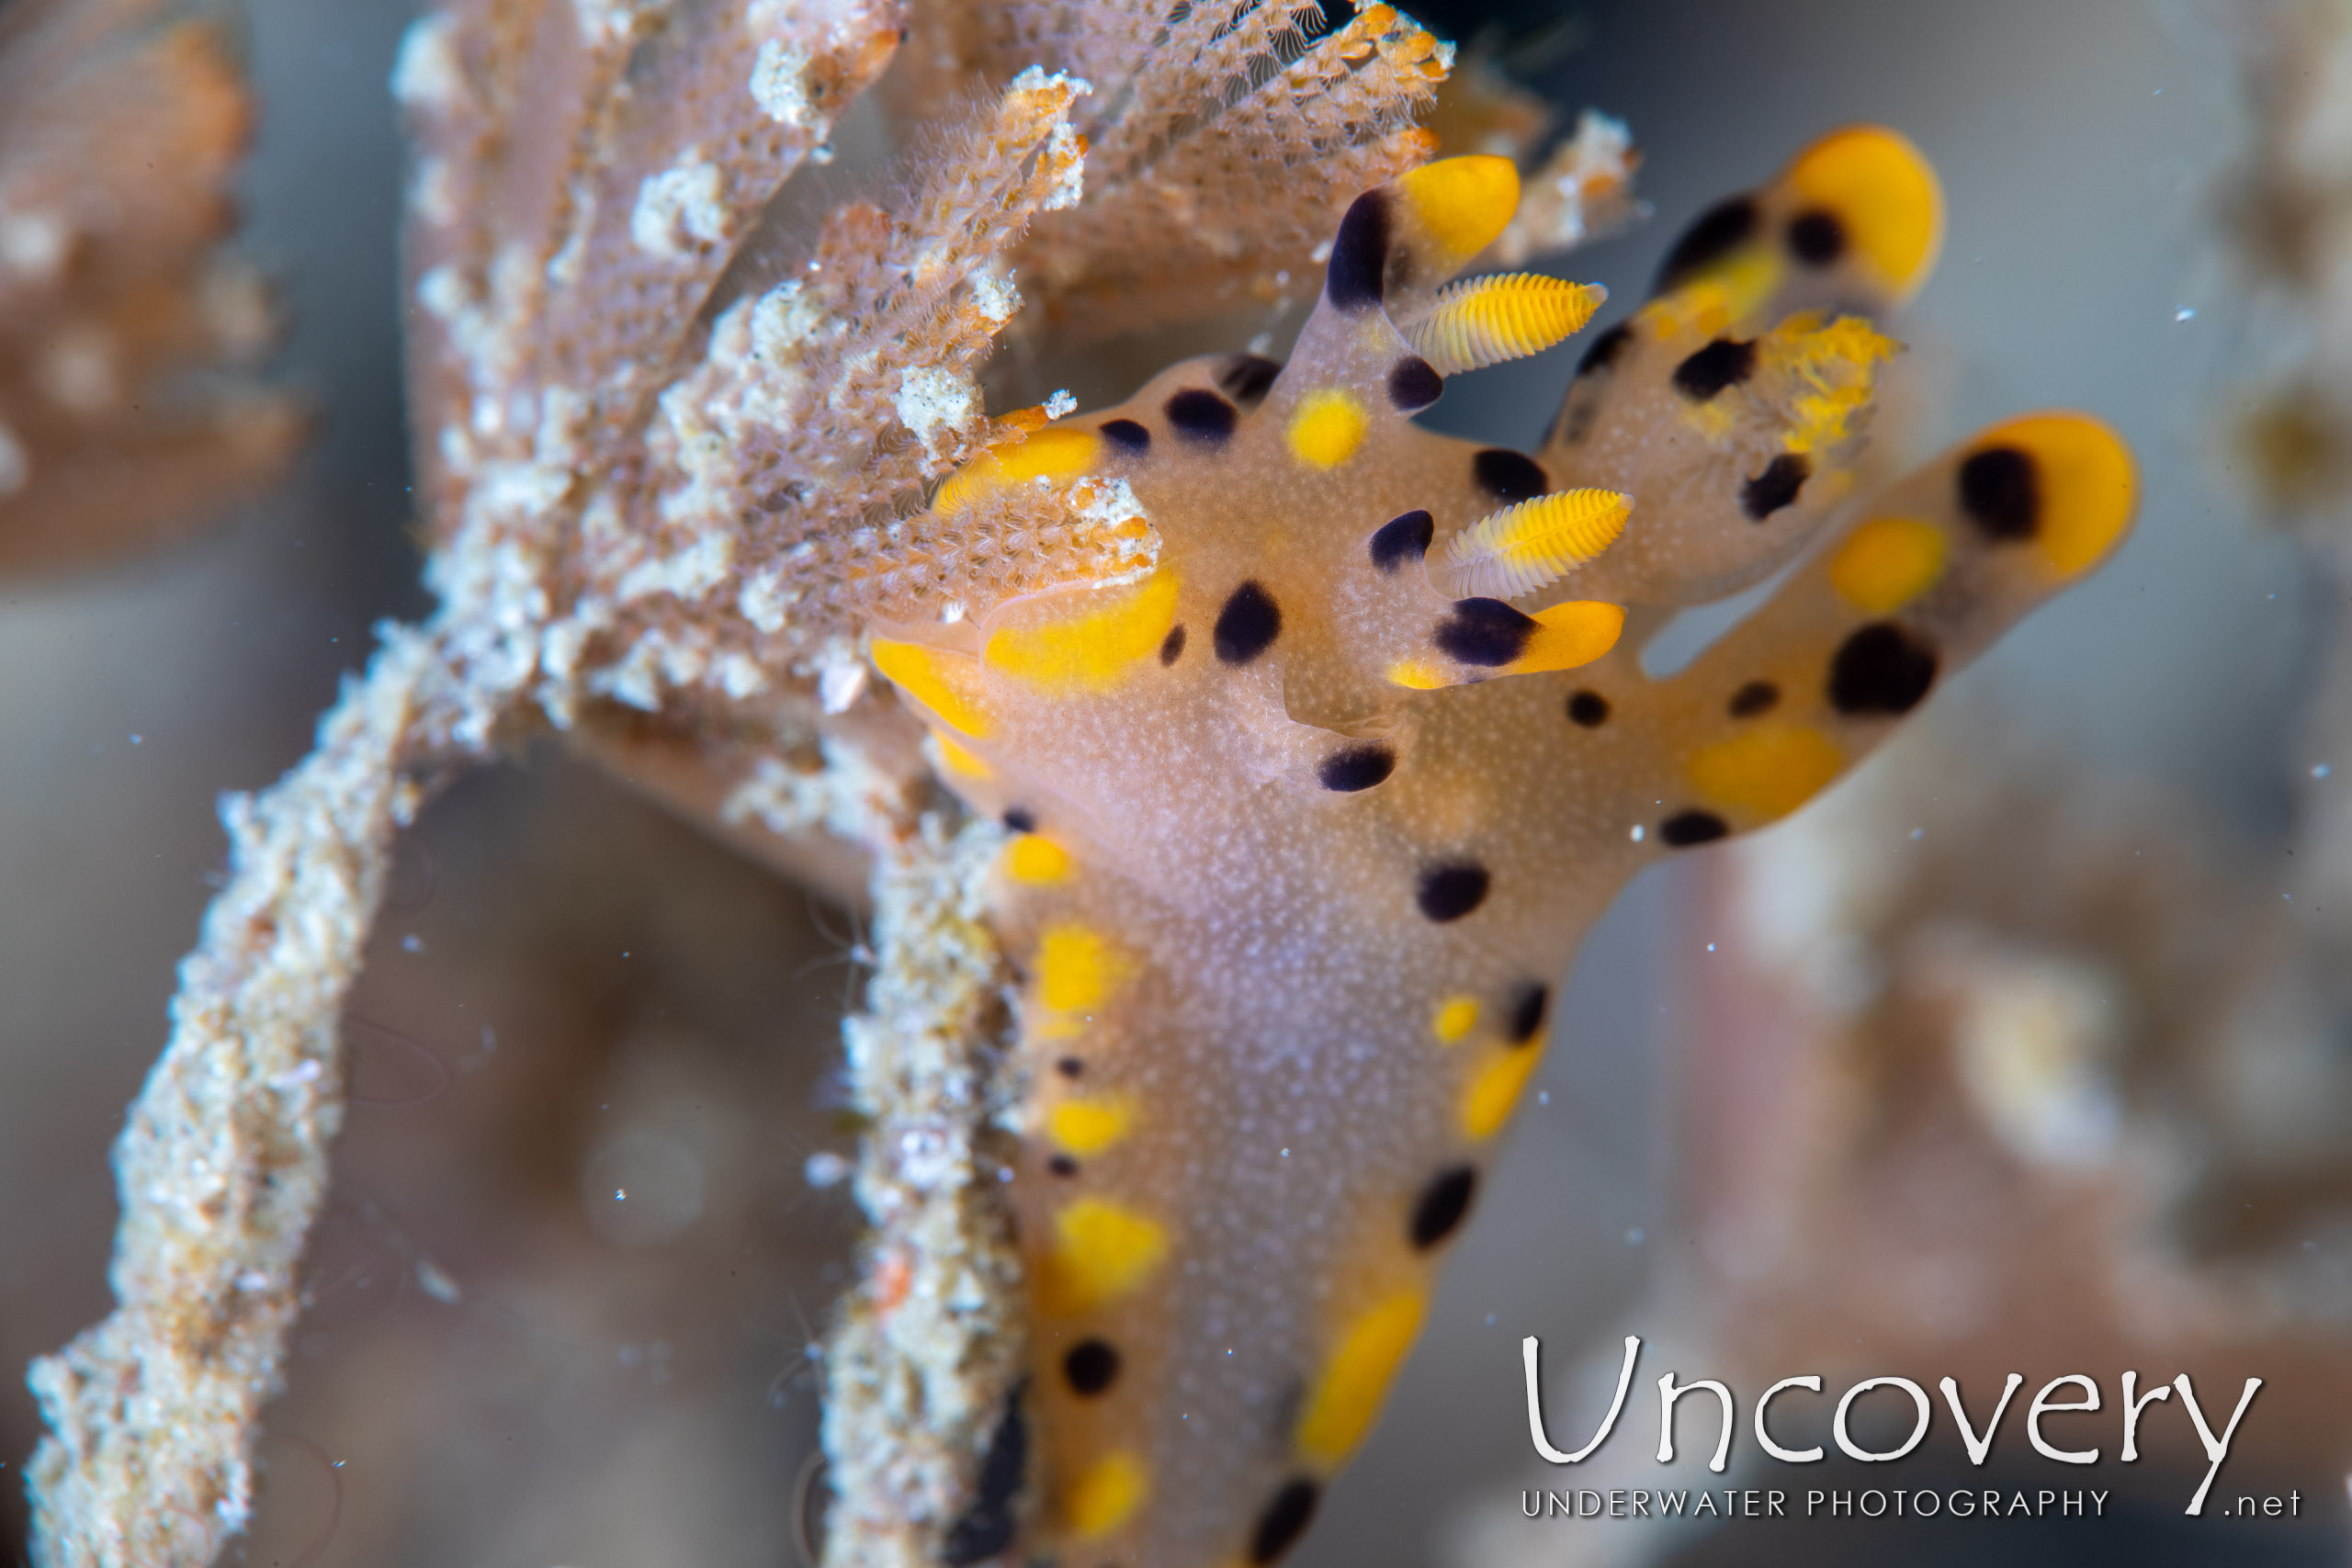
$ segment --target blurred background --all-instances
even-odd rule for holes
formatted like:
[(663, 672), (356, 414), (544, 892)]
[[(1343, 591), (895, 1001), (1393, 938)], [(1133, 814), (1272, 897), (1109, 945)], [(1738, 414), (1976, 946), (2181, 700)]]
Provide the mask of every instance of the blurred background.
[[(1623, 314), (1687, 219), (1835, 124), (1883, 119), (1917, 140), (1944, 176), (1950, 236), (1939, 276), (1894, 330), (1913, 347), (1879, 431), (1891, 467), (2018, 409), (2076, 405), (2113, 422), (2143, 464), (2140, 527), (2112, 565), (2022, 625), (1857, 777), (1755, 842), (1682, 858), (1635, 886), (1586, 944), (1548, 1060), (1375, 1438), (1329, 1497), (1300, 1565), (1791, 1562), (2342, 1562), (2352, 1442), (2352, 1044), (2340, 961), (2351, 936), (2352, 693), (2337, 682), (2347, 497), (2324, 417), (2334, 181), (2352, 185), (2352, 126), (2328, 164), (2329, 49), (2350, 54), (2332, 6), (1993, 0), (1969, 6), (1627, 0), (1417, 7), (1569, 115), (1590, 105), (1631, 122), (1651, 218), (1554, 269), (1609, 284)], [(838, 1100), (839, 1016), (857, 992), (858, 918), (741, 862), (582, 762), (547, 749), (458, 783), (411, 832), (347, 1027), (355, 1090), (287, 1396), (272, 1410), (251, 1563), (789, 1564), (818, 1414), (810, 1349), (850, 1269), (856, 1221), (845, 1185), (817, 1185), (854, 1145)], [(289, 766), (379, 618), (424, 610), (406, 496), (396, 271), (401, 151), (385, 81), (411, 7), (396, 0), (246, 0), (241, 35), (262, 114), (240, 186), (245, 253), (276, 281), (292, 328), (277, 367), (318, 410), (320, 434), (279, 491), (195, 539), (98, 570), (0, 576), (0, 1364), (19, 1367), (102, 1315), (113, 1197), (107, 1146), (164, 1033), (165, 1000), (223, 856), (213, 801)], [(1713, 1533), (1518, 1517), (1520, 1490), (1573, 1483), (1529, 1453), (1518, 1344), (1542, 1337), (1558, 1437), (1591, 1423), (1628, 1332), (1651, 1345), (1601, 1484), (1659, 1485), (1645, 1387), (1668, 1367), (1753, 1394), (1782, 1375), (1957, 1377), (1983, 1406), (2012, 1369), (2028, 1377), (2195, 1374), (2209, 1411), (2266, 1378), (2214, 1498), (2301, 1491), (2297, 1522), (2181, 1517), (2205, 1464), (2176, 1406), (2150, 1414), (2144, 1461), (2086, 1473), (2116, 1495), (2107, 1521), (1745, 1523)], [(2011, 1416), (1986, 1472), (1938, 1436), (1898, 1478), (1775, 1466), (1736, 1440), (1733, 1478), (1755, 1485), (2052, 1483)], [(1432, 423), (1502, 444), (1534, 446), (1573, 363), (1567, 350), (1465, 380)], [(0, 1540), (24, 1539), (17, 1471), (38, 1428), (15, 1377), (0, 1381)], [(1662, 656), (1685, 657), (1722, 617), (1677, 629)], [(1712, 1416), (1686, 1416), (1685, 1450), (1712, 1447)], [(1792, 1403), (1783, 1442), (1818, 1441)]]

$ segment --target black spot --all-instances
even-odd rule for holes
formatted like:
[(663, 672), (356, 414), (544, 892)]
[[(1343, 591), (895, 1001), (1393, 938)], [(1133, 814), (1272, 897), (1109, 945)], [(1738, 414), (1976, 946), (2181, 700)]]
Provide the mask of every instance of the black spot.
[(1938, 656), (1932, 648), (1917, 640), (1893, 622), (1874, 622), (1860, 627), (1845, 639), (1832, 660), (1827, 687), (1828, 698), (1839, 713), (1849, 715), (1900, 715), (1907, 712), (1926, 695), (1937, 674)]
[(1433, 640), (1438, 649), (1458, 662), (1481, 667), (1505, 666), (1520, 656), (1541, 624), (1505, 603), (1493, 598), (1471, 598), (1455, 601), (1452, 614), (1434, 627)]
[(1794, 216), (1787, 225), (1786, 239), (1790, 251), (1801, 261), (1813, 267), (1826, 267), (1844, 255), (1849, 241), (1844, 226), (1835, 214), (1824, 209), (1810, 209)]
[(1767, 712), (1778, 704), (1781, 694), (1778, 685), (1770, 682), (1759, 680), (1747, 682), (1737, 689), (1728, 701), (1727, 709), (1730, 716), (1736, 718), (1746, 718)]
[(1034, 814), (1025, 807), (1015, 807), (1007, 810), (1002, 817), (1003, 825), (1009, 829), (1017, 833), (1031, 833), (1035, 831), (1037, 824)]
[(1575, 374), (1577, 378), (1611, 367), (1633, 340), (1633, 329), (1630, 322), (1620, 322), (1596, 337), (1586, 349), (1579, 360)]
[(1082, 1076), (1085, 1066), (1083, 1060), (1075, 1056), (1064, 1055), (1056, 1062), (1057, 1070), (1064, 1077), (1075, 1079)]
[(1667, 819), (1660, 827), (1660, 835), (1666, 843), (1674, 847), (1688, 847), (1713, 841), (1727, 836), (1729, 828), (1719, 817), (1702, 810), (1692, 809), (1681, 812)]
[(1165, 413), (1179, 434), (1199, 443), (1221, 444), (1230, 436), (1237, 422), (1237, 412), (1233, 404), (1213, 391), (1188, 388), (1170, 396), (1164, 406)]
[(1678, 392), (1696, 402), (1706, 402), (1728, 388), (1744, 383), (1754, 372), (1757, 356), (1755, 343), (1719, 337), (1686, 357), (1673, 371), (1670, 381)]
[(1793, 503), (1812, 470), (1810, 459), (1802, 454), (1785, 453), (1775, 457), (1759, 474), (1744, 481), (1739, 498), (1743, 512), (1752, 520), (1759, 522), (1773, 513)]
[(1995, 446), (1973, 454), (1960, 466), (1957, 478), (1958, 499), (1962, 509), (1986, 536), (1996, 540), (2011, 541), (2030, 538), (2038, 528), (2040, 508), (2039, 481), (2033, 459), (2025, 451), (2010, 446)]
[(1423, 868), (1419, 878), (1417, 900), (1421, 912), (1433, 922), (1447, 923), (1470, 915), (1483, 903), (1490, 887), (1490, 874), (1485, 867), (1475, 863), (1442, 863)]
[(1301, 1477), (1286, 1483), (1266, 1506), (1259, 1517), (1251, 1541), (1250, 1562), (1253, 1568), (1264, 1568), (1282, 1558), (1306, 1532), (1316, 1512), (1320, 1490), (1315, 1482)]
[(1377, 190), (1360, 196), (1350, 207), (1334, 238), (1327, 267), (1325, 296), (1336, 309), (1356, 311), (1381, 304), (1384, 295), (1384, 275), (1391, 227), (1385, 197)]
[(1434, 404), (1443, 393), (1444, 378), (1425, 360), (1417, 355), (1408, 355), (1396, 362), (1387, 378), (1387, 393), (1392, 405), (1403, 412), (1412, 413)]
[(1218, 389), (1236, 402), (1246, 407), (1253, 407), (1263, 400), (1283, 367), (1280, 362), (1254, 354), (1244, 353), (1227, 356), (1216, 368), (1214, 378)]
[(1751, 238), (1760, 224), (1760, 213), (1752, 197), (1739, 196), (1724, 199), (1701, 215), (1679, 237), (1663, 263), (1652, 293), (1663, 294)]
[(1213, 629), (1213, 644), (1217, 660), (1228, 665), (1246, 665), (1265, 651), (1279, 637), (1282, 621), (1279, 606), (1262, 586), (1251, 580), (1236, 588), (1224, 604)]
[(1025, 1472), (1026, 1432), (1020, 1407), (1023, 1390), (1016, 1386), (1002, 1419), (991, 1438), (978, 1480), (977, 1495), (969, 1509), (954, 1522), (943, 1545), (943, 1560), (949, 1568), (967, 1568), (997, 1556), (1012, 1544), (1016, 1524), (1014, 1504), (1022, 1489)]
[(1056, 1154), (1048, 1157), (1047, 1166), (1050, 1172), (1058, 1177), (1076, 1177), (1080, 1168), (1078, 1162), (1069, 1155)]
[(1108, 421), (1099, 427), (1100, 434), (1115, 447), (1131, 454), (1140, 454), (1148, 450), (1151, 439), (1150, 431), (1137, 421), (1122, 418)]
[(1408, 558), (1419, 558), (1424, 557), (1433, 539), (1433, 517), (1428, 511), (1417, 509), (1400, 514), (1376, 530), (1368, 543), (1372, 563), (1384, 573), (1394, 573)]
[(1474, 1167), (1456, 1166), (1441, 1172), (1422, 1190), (1409, 1220), (1408, 1237), (1415, 1249), (1427, 1250), (1445, 1239), (1462, 1224), (1476, 1190), (1477, 1174)]
[(1180, 624), (1171, 627), (1163, 641), (1159, 653), (1159, 662), (1165, 667), (1173, 665), (1181, 656), (1186, 645), (1187, 636), (1185, 626)]
[(1318, 768), (1318, 778), (1324, 788), (1336, 792), (1351, 793), (1369, 789), (1385, 781), (1393, 773), (1396, 762), (1393, 750), (1385, 743), (1370, 742), (1347, 748), (1326, 757)]
[(1507, 1032), (1508, 1041), (1514, 1045), (1532, 1042), (1543, 1027), (1548, 1008), (1549, 987), (1540, 983), (1529, 983), (1521, 988), (1514, 1001)]
[(1064, 1359), (1065, 1376), (1072, 1391), (1083, 1396), (1098, 1395), (1108, 1390), (1115, 1381), (1120, 1371), (1121, 1358), (1115, 1348), (1101, 1338), (1090, 1337), (1072, 1348)]
[(1547, 474), (1536, 461), (1515, 450), (1490, 447), (1479, 450), (1473, 458), (1474, 479), (1484, 491), (1507, 502), (1516, 502), (1546, 493), (1550, 488)]
[(1240, 354), (1228, 357), (1218, 368), (1216, 377), (1217, 387), (1245, 408), (1253, 408), (1262, 400), (1283, 368), (1280, 362), (1253, 354)]
[(1607, 700), (1598, 693), (1587, 689), (1578, 691), (1569, 697), (1566, 706), (1567, 716), (1572, 722), (1582, 728), (1597, 728), (1605, 723), (1611, 714), (1611, 706)]

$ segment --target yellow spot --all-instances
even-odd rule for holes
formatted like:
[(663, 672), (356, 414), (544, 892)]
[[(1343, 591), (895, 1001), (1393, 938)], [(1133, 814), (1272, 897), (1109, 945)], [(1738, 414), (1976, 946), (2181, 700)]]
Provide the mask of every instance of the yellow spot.
[(2070, 412), (2036, 414), (2014, 419), (1982, 434), (1971, 446), (1972, 452), (2000, 445), (2020, 448), (2033, 457), (2038, 509), (2034, 542), (2044, 562), (2059, 576), (2071, 577), (2097, 562), (2127, 529), (2136, 504), (2136, 477), (2131, 450), (2109, 427), (2087, 416)]
[(1659, 340), (1685, 333), (1702, 338), (1714, 336), (1752, 314), (1779, 286), (1784, 271), (1779, 251), (1768, 245), (1750, 243), (1737, 248), (1703, 269), (1678, 288), (1644, 305), (1634, 318), (1645, 336)]
[(1164, 569), (1129, 588), (1084, 592), (1062, 596), (1075, 604), (1091, 608), (1067, 617), (1032, 625), (1001, 626), (989, 637), (981, 657), (986, 666), (1050, 693), (1102, 692), (1115, 686), (1136, 664), (1157, 651), (1173, 623), (1178, 593), (1177, 573)]
[(1048, 886), (1059, 883), (1069, 876), (1072, 863), (1070, 855), (1061, 845), (1041, 835), (1033, 833), (1017, 836), (1007, 847), (1001, 863), (1006, 875), (1014, 882), (1031, 886)]
[(1464, 1096), (1461, 1107), (1462, 1125), (1471, 1140), (1483, 1140), (1493, 1135), (1506, 1122), (1541, 1058), (1543, 1040), (1540, 1036), (1533, 1042), (1506, 1048), (1473, 1077)]
[(1510, 159), (1492, 155), (1473, 155), (1441, 160), (1408, 173), (1394, 182), (1408, 213), (1435, 252), (1429, 259), (1430, 270), (1442, 276), (1458, 269), (1499, 236), (1516, 211), (1521, 191), (1517, 169)]
[(1118, 1450), (1093, 1462), (1070, 1486), (1065, 1499), (1065, 1513), (1069, 1534), (1080, 1543), (1109, 1536), (1125, 1524), (1149, 1495), (1148, 1474), (1143, 1461), (1131, 1450)]
[(1464, 995), (1456, 995), (1447, 998), (1439, 1008), (1431, 1021), (1432, 1032), (1442, 1043), (1450, 1045), (1457, 1043), (1468, 1034), (1477, 1022), (1480, 1010), (1476, 998)]
[(1133, 1123), (1132, 1107), (1125, 1100), (1069, 1100), (1054, 1107), (1047, 1116), (1047, 1134), (1053, 1141), (1072, 1155), (1086, 1156), (1100, 1153), (1124, 1139)]
[(957, 777), (977, 782), (989, 780), (994, 776), (994, 770), (982, 759), (957, 742), (945, 730), (933, 729), (931, 738), (937, 750), (940, 765), (947, 773)]
[(1076, 1200), (1055, 1216), (1055, 1244), (1037, 1271), (1036, 1284), (1040, 1309), (1053, 1315), (1071, 1315), (1115, 1299), (1139, 1287), (1166, 1257), (1167, 1239), (1164, 1228), (1156, 1222), (1112, 1201), (1091, 1197)]
[(1385, 677), (1392, 684), (1410, 690), (1432, 690), (1446, 687), (1456, 683), (1453, 678), (1441, 668), (1422, 660), (1408, 660), (1391, 664)]
[(1547, 349), (1582, 328), (1608, 295), (1603, 286), (1577, 284), (1540, 274), (1487, 276), (1453, 284), (1442, 291), (1432, 310), (1411, 327), (1409, 336), (1415, 350), (1444, 377), (1529, 355)]
[(1296, 1432), (1297, 1446), (1309, 1461), (1335, 1467), (1359, 1446), (1377, 1417), (1394, 1377), (1420, 1331), (1428, 1303), (1421, 1292), (1407, 1291), (1390, 1297), (1358, 1318), (1347, 1330), (1322, 1373)]
[(1093, 432), (1067, 426), (1050, 426), (1033, 432), (1023, 439), (986, 451), (943, 481), (933, 499), (931, 511), (942, 517), (952, 516), (986, 493), (999, 487), (1035, 479), (1066, 478), (1092, 468), (1100, 451), (1100, 439)]
[(1070, 1015), (1086, 1013), (1100, 1005), (1125, 973), (1125, 964), (1111, 944), (1097, 931), (1077, 923), (1064, 922), (1047, 927), (1041, 934), (1035, 962), (1035, 994), (1048, 1015), (1035, 1021), (1035, 1032), (1041, 1038), (1065, 1038), (1077, 1032), (1080, 1021)]
[(1459, 597), (1478, 596), (1510, 599), (1531, 593), (1597, 557), (1622, 535), (1634, 501), (1630, 495), (1601, 489), (1581, 489), (1540, 495), (1495, 512), (1449, 539), (1441, 557), (1450, 591)]
[(1776, 819), (1804, 804), (1836, 777), (1845, 761), (1841, 750), (1818, 729), (1790, 724), (1761, 724), (1695, 752), (1687, 769), (1693, 787), (1718, 803)]
[(1883, 127), (1859, 126), (1829, 133), (1799, 153), (1784, 176), (1805, 207), (1825, 208), (1838, 218), (1861, 259), (1897, 299), (1907, 298), (1923, 284), (1940, 246), (1944, 203), (1936, 174), (1922, 153), (1906, 139)]
[(1946, 550), (1944, 534), (1930, 523), (1910, 518), (1891, 517), (1873, 520), (1856, 529), (1837, 551), (1828, 567), (1827, 579), (1836, 592), (1852, 606), (1871, 615), (1886, 615), (1910, 602), (1932, 584), (1942, 572)]
[(1507, 667), (1508, 673), (1523, 674), (1565, 670), (1581, 666), (1603, 656), (1616, 644), (1626, 615), (1620, 605), (1596, 601), (1572, 601), (1534, 613), (1540, 628), (1531, 637), (1521, 656)]
[(1332, 389), (1310, 392), (1301, 400), (1287, 429), (1287, 440), (1295, 457), (1312, 467), (1328, 469), (1350, 460), (1360, 449), (1368, 430), (1368, 417), (1361, 401), (1346, 390)]
[(871, 642), (871, 656), (876, 668), (901, 691), (931, 710), (943, 723), (970, 738), (986, 739), (993, 725), (981, 701), (979, 662), (969, 656), (914, 643), (876, 638)]

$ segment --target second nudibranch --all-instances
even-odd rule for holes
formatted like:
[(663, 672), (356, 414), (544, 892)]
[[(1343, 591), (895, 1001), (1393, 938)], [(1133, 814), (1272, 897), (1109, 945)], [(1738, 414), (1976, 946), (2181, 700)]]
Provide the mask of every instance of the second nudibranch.
[[(2134, 484), (2128, 453), (2100, 424), (2070, 413), (2027, 416), (1982, 434), (1860, 507), (1848, 491), (1878, 367), (1895, 348), (1874, 323), (1922, 283), (1939, 240), (1940, 194), (1917, 151), (1887, 130), (1855, 128), (1815, 142), (1770, 186), (1705, 213), (1672, 252), (1657, 297), (1588, 350), (1550, 439), (1535, 455), (1433, 434), (1412, 423), (1453, 374), (1550, 346), (1585, 323), (1600, 292), (1543, 277), (1447, 281), (1499, 233), (1518, 201), (1511, 165), (1482, 156), (1433, 164), (1358, 198), (1333, 241), (1322, 298), (1287, 364), (1237, 355), (1175, 365), (1120, 407), (1042, 428), (951, 477), (933, 504), (949, 513), (1000, 487), (1085, 477), (1127, 487), (1159, 535), (1158, 566), (1139, 581), (1027, 598), (957, 623), (876, 628), (874, 660), (933, 727), (951, 783), (1012, 828), (997, 917), (1018, 964), (1031, 1121), (1015, 1187), (1032, 1284), (1039, 1503), (1028, 1548), (1070, 1568), (1209, 1568), (1276, 1562), (1306, 1531), (1326, 1486), (1368, 1433), (1426, 1314), (1437, 1268), (1554, 1028), (1554, 993), (1588, 927), (1645, 863), (1781, 818), (1820, 791), (2018, 615), (2103, 558), (2127, 527)], [(1620, 628), (1755, 582), (1819, 544), (1765, 605), (1671, 679), (1647, 678)]]

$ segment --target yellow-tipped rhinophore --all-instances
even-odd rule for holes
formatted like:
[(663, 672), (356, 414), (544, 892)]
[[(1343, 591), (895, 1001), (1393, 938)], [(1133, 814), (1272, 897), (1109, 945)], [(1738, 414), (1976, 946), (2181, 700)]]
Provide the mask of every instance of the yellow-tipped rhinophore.
[(1909, 299), (1927, 279), (1941, 245), (1944, 200), (1933, 167), (1911, 141), (1882, 126), (1856, 126), (1831, 132), (1804, 149), (1789, 166), (1784, 181), (1808, 210), (1818, 210), (1835, 220), (1852, 246), (1896, 302)]
[[(1990, 492), (1968, 496), (1979, 526), (1997, 535), (2011, 527), (2016, 537), (2030, 538), (2052, 579), (2072, 578), (2100, 559), (2125, 532), (2136, 505), (2136, 468), (2128, 445), (2105, 423), (2076, 412), (2023, 414), (1979, 434), (1962, 475), (1963, 491)], [(1990, 462), (2008, 452), (2021, 452), (2030, 461), (2014, 468), (2025, 477), (2001, 480), (2011, 470)]]
[(1434, 277), (1447, 276), (1466, 264), (1501, 234), (1517, 210), (1521, 186), (1516, 167), (1508, 158), (1481, 154), (1439, 160), (1399, 176), (1391, 186), (1402, 202), (1403, 215), (1419, 243), (1428, 275)]
[(1581, 489), (1534, 497), (1490, 514), (1447, 542), (1442, 561), (1447, 588), (1458, 597), (1476, 596), (1511, 599), (1534, 592), (1598, 556), (1623, 533), (1634, 501), (1630, 495), (1601, 489)]
[(1442, 375), (1449, 376), (1540, 353), (1580, 330), (1608, 296), (1605, 288), (1532, 274), (1489, 276), (1452, 285), (1441, 293), (1431, 311), (1413, 325), (1408, 334), (1416, 351)]

